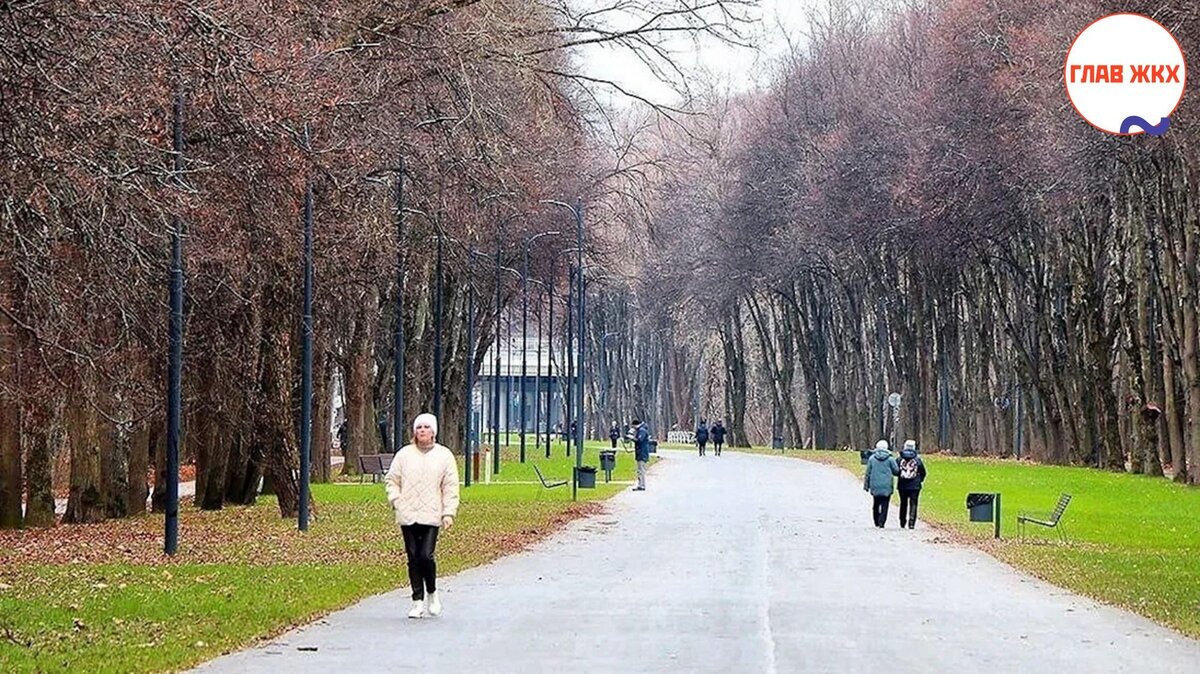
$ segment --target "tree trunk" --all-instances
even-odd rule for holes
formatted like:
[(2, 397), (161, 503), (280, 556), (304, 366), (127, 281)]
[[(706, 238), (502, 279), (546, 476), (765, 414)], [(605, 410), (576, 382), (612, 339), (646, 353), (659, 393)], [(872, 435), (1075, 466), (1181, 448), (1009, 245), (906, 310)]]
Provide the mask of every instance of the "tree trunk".
[(310, 474), (313, 482), (322, 483), (329, 483), (331, 478), (332, 437), (331, 426), (332, 402), (330, 382), (331, 370), (328, 356), (322, 355), (315, 359), (314, 377), (312, 433), (312, 458)]
[(149, 425), (144, 422), (137, 422), (129, 438), (130, 454), (127, 485), (126, 508), (129, 515), (134, 516), (145, 514), (148, 494), (147, 472), (149, 463), (151, 459), (150, 432)]
[[(22, 493), (23, 489), (22, 470), (21, 427), (22, 422), (20, 388), (22, 383), (18, 368), (20, 344), (17, 328), (4, 312), (0, 312), (0, 529), (22, 527)], [(16, 284), (8, 251), (0, 252), (0, 307), (9, 308), (15, 307)]]
[[(101, 446), (101, 463), (102, 483), (104, 488), (105, 510), (107, 518), (123, 518), (128, 516), (129, 468), (130, 462), (129, 457), (130, 449), (129, 434), (123, 424), (116, 424), (107, 419), (100, 418), (99, 427)], [(110, 405), (108, 409), (115, 409)]]
[(64, 523), (92, 523), (104, 520), (106, 511), (104, 489), (101, 477), (101, 453), (97, 414), (92, 406), (96, 389), (94, 372), (89, 369), (80, 374), (82, 379), (77, 394), (72, 398), (68, 412), (68, 433), (70, 448), (70, 487), (67, 508), (63, 519)]

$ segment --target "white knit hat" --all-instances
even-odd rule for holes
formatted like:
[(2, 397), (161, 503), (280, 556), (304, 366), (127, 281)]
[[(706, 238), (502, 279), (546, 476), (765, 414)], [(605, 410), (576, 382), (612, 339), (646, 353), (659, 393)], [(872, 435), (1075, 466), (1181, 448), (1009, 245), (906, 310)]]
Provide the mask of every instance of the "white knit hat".
[(889, 450), (889, 444), (887, 440), (879, 440), (876, 444), (876, 450)]
[(435, 437), (438, 435), (438, 424), (437, 419), (433, 414), (427, 413), (422, 413), (416, 417), (413, 423), (413, 431), (415, 432), (418, 425), (426, 424), (430, 426)]

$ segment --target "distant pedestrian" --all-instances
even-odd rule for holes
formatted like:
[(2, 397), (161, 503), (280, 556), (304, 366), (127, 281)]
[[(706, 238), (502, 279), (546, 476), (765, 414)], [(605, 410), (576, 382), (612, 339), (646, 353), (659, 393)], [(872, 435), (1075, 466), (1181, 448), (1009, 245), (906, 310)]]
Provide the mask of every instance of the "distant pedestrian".
[(382, 448), (381, 453), (388, 453), (390, 446), (388, 440), (388, 433), (389, 427), (388, 416), (386, 412), (381, 410), (378, 415), (377, 424)]
[(609, 434), (612, 449), (616, 449), (621, 436), (621, 431), (617, 422), (613, 420)]
[(435, 617), (441, 613), (442, 606), (436, 587), (435, 551), (439, 530), (452, 528), (459, 504), (459, 486), (456, 461), (450, 449), (435, 442), (437, 434), (437, 419), (431, 414), (421, 414), (413, 422), (414, 441), (396, 452), (385, 478), (387, 495), (404, 539), (413, 603), (408, 618), (422, 618), (427, 613)]
[(695, 432), (695, 440), (698, 447), (700, 456), (705, 456), (707, 443), (709, 439), (709, 430), (704, 420), (700, 420)]
[(909, 529), (914, 529), (916, 520), (919, 497), (927, 471), (922, 459), (919, 457), (915, 440), (907, 440), (901, 453), (898, 463), (899, 470), (898, 474), (897, 489), (900, 499), (900, 526), (904, 527), (906, 522)]
[(727, 432), (721, 420), (717, 420), (710, 429), (710, 433), (716, 456), (720, 456), (725, 439), (726, 432)]
[(632, 430), (634, 435), (635, 451), (635, 457), (637, 468), (637, 486), (633, 491), (645, 491), (646, 487), (645, 478), (647, 465), (649, 460), (650, 448), (650, 440), (648, 431), (644, 426), (640, 420), (635, 419), (632, 423)]
[(876, 528), (884, 528), (887, 520), (890, 501), (894, 488), (893, 478), (899, 474), (899, 468), (889, 449), (887, 440), (881, 440), (876, 443), (876, 448), (868, 461), (864, 479), (864, 490), (869, 492), (873, 498), (873, 517)]

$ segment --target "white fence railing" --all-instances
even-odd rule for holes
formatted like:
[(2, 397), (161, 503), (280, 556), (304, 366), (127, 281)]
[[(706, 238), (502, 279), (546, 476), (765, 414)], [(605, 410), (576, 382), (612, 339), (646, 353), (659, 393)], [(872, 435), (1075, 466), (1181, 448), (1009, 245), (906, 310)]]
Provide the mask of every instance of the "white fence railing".
[(692, 431), (669, 431), (667, 435), (667, 442), (675, 444), (695, 444), (695, 433)]

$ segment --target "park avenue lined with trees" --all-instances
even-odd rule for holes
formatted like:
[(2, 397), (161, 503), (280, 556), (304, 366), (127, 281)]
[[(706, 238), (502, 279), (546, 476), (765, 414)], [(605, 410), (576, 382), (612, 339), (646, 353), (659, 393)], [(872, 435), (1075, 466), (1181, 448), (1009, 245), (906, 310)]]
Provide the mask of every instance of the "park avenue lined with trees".
[[(298, 508), (303, 217), (306, 189), (313, 189), (313, 479), (328, 480), (334, 382), (344, 391), (348, 452), (383, 452), (376, 424), (403, 390), (403, 420), (440, 402), (446, 445), (461, 449), (467, 371), (485, 372), (497, 325), (521, 310), (521, 279), (493, 267), (519, 268), (530, 237), (560, 229), (529, 247), (530, 311), (566, 327), (574, 221), (549, 201), (584, 203), (586, 284), (584, 433), (604, 438), (611, 419), (642, 417), (659, 436), (703, 418), (726, 418), (732, 445), (763, 444), (779, 436), (787, 447), (863, 447), (880, 435), (912, 436), (927, 450), (1029, 458), (1200, 483), (1200, 387), (1196, 97), (1184, 98), (1163, 138), (1105, 136), (1085, 124), (1062, 100), (1061, 55), (1075, 33), (1104, 8), (1097, 2), (896, 3), (885, 9), (847, 5), (816, 13), (762, 90), (733, 93), (691, 82), (686, 105), (607, 109), (599, 92), (617, 87), (579, 71), (571, 49), (605, 42), (653, 60), (666, 33), (686, 32), (737, 43), (756, 3), (724, 0), (697, 14), (683, 1), (656, 0), (649, 21), (621, 33), (570, 3), (449, 0), (325, 3), (319, 8), (217, 2), (10, 3), (0, 23), (0, 181), (0, 527), (52, 526), (54, 491), (70, 493), (64, 523), (139, 515), (152, 488), (163, 506), (169, 260), (174, 222), (182, 225), (185, 284), (182, 455), (197, 468), (197, 507), (253, 502), (260, 476), (267, 476), (287, 517)], [(1200, 9), (1144, 1), (1126, 9), (1157, 17), (1190, 53), (1200, 40)], [(180, 101), (183, 153), (174, 153), (171, 118)], [(882, 401), (893, 391), (904, 400), (895, 417)], [(391, 379), (398, 354), (406, 364), (404, 382)], [(467, 342), (468, 309), (475, 313), (477, 339)]]

